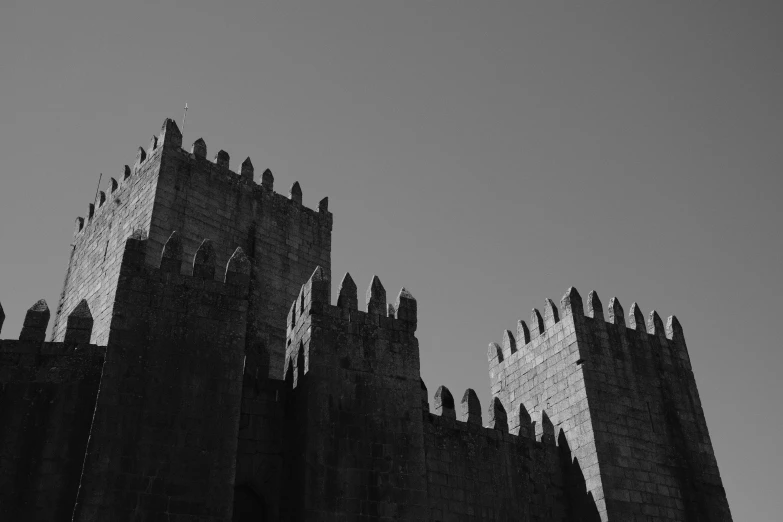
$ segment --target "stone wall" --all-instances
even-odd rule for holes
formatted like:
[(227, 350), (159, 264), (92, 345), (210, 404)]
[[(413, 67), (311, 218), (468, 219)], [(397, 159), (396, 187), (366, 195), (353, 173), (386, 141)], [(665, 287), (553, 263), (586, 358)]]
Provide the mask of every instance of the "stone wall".
[(429, 516), (426, 498), (419, 350), (416, 338), (416, 301), (403, 288), (393, 306), (387, 307), (385, 289), (375, 277), (367, 294), (367, 312), (358, 311), (356, 286), (348, 275), (343, 281), (337, 306), (330, 305), (329, 293), (330, 282), (323, 271), (317, 269), (291, 307), (288, 317), (289, 332), (286, 368), (293, 388), (290, 420), (295, 434), (289, 465), (295, 472), (288, 489), (295, 495), (293, 511), (283, 520), (427, 520)]
[[(89, 344), (91, 320), (85, 316), (86, 330), (77, 333), (78, 321), (71, 320), (65, 343), (42, 343), (49, 317), (45, 303), (39, 302), (27, 314), (20, 340), (0, 340), (0, 520), (70, 520), (72, 513), (93, 414), (104, 358), (104, 348)], [(0, 307), (0, 327), (2, 322), (2, 312)]]
[(261, 183), (254, 183), (254, 168), (248, 157), (234, 172), (229, 167), (229, 155), (224, 151), (219, 151), (211, 162), (206, 156), (206, 143), (198, 139), (189, 153), (179, 148), (166, 149), (157, 184), (154, 209), (149, 229), (150, 251), (158, 253), (171, 233), (176, 230), (182, 238), (185, 255), (193, 255), (203, 238), (212, 239), (219, 264), (223, 266), (238, 244), (253, 261), (247, 340), (247, 371), (253, 375), (267, 375), (282, 380), (285, 345), (285, 318), (289, 305), (296, 297), (301, 286), (318, 265), (328, 273), (330, 269), (332, 217), (325, 197), (315, 211), (302, 205), (302, 190), (298, 183), (293, 184), (288, 197), (274, 192), (272, 172), (266, 170), (261, 177)]
[(586, 355), (577, 341), (572, 314), (566, 314), (562, 321), (558, 309), (551, 300), (546, 299), (543, 316), (537, 308), (531, 311), (530, 326), (522, 319), (518, 322), (516, 335), (509, 330), (504, 331), (502, 345), (491, 343), (488, 352), (492, 396), (498, 398), (506, 409), (512, 413), (512, 423), (521, 418), (531, 418), (540, 426), (547, 422), (552, 422), (556, 428), (563, 430), (573, 456), (584, 475), (587, 486), (600, 512), (606, 511), (596, 448), (585, 386), (584, 363)]
[(631, 308), (627, 327), (622, 308), (615, 298), (609, 303), (607, 323), (597, 294), (590, 292), (586, 315), (581, 296), (571, 287), (561, 301), (561, 311), (547, 299), (544, 316), (534, 309), (530, 327), (520, 320), (516, 335), (506, 330), (502, 347), (492, 342), (488, 353), (493, 395), (514, 411), (522, 407), (540, 419), (546, 412), (563, 436), (584, 476), (587, 490), (594, 500), (603, 521), (653, 517), (657, 520), (731, 520), (681, 330), (675, 317), (670, 317), (668, 331), (657, 313), (651, 313), (647, 325), (636, 303)]
[(215, 254), (207, 239), (187, 264), (192, 267), (191, 275), (181, 276), (183, 262), (182, 247), (175, 233), (164, 247), (159, 269), (146, 264), (146, 241), (132, 238), (126, 242), (107, 348), (107, 355), (75, 511), (75, 521), (146, 519), (225, 521), (231, 517), (240, 413), (250, 263), (239, 248), (229, 261), (223, 281), (216, 280)]
[(545, 438), (539, 442), (527, 437), (510, 434), (505, 424), (498, 425), (498, 429), (485, 427), (479, 423), (467, 421), (470, 417), (466, 410), (463, 421), (455, 420), (452, 410), (440, 408), (441, 415), (426, 414), (424, 426), (430, 520), (434, 522), (487, 520), (492, 521), (529, 521), (554, 522), (567, 520), (567, 501), (560, 456), (553, 439)]
[(95, 323), (92, 343), (105, 346), (107, 342), (119, 272), (126, 239), (136, 230), (149, 230), (155, 202), (159, 171), (164, 149), (181, 147), (181, 135), (172, 120), (166, 119), (160, 134), (154, 137), (147, 151), (139, 147), (134, 167), (125, 166), (123, 173), (110, 180), (108, 192), (100, 192), (94, 205), (89, 203), (86, 217), (77, 218), (72, 249), (52, 332), (52, 340), (62, 342), (66, 327), (65, 320), (81, 300), (86, 299), (92, 311)]
[(588, 300), (588, 317), (579, 315), (576, 322), (580, 346), (591, 355), (584, 368), (599, 462), (606, 486), (606, 500), (609, 519), (620, 520), (643, 515), (657, 520), (688, 521), (692, 520), (731, 521), (731, 516), (717, 466), (681, 328), (677, 319), (670, 316), (667, 330), (657, 312), (651, 312), (646, 322), (636, 302), (631, 305), (626, 324), (622, 308), (615, 298), (610, 303), (610, 322), (604, 321), (603, 310), (596, 294), (592, 292)]

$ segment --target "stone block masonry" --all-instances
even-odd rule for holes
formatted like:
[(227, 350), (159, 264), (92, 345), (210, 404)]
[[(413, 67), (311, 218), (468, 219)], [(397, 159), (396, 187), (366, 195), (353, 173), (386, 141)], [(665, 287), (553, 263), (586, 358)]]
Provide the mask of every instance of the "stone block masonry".
[[(48, 307), (44, 301), (38, 301), (26, 314), (24, 327), (19, 340), (0, 340), (0, 520), (70, 520), (81, 471), (105, 354), (105, 348), (88, 344), (91, 316), (85, 302), (69, 320), (65, 334), (67, 341), (62, 343), (46, 343), (41, 340), (49, 319)], [(32, 334), (37, 328), (41, 335), (37, 340)]]
[(596, 292), (589, 293), (587, 315), (580, 294), (572, 287), (561, 300), (562, 321), (557, 308), (551, 300), (546, 300), (544, 317), (535, 309), (531, 315), (531, 329), (521, 320), (516, 339), (510, 331), (504, 332), (503, 346), (492, 343), (488, 353), (493, 396), (512, 409), (523, 408), (536, 413), (546, 410), (554, 424), (563, 430), (566, 440), (583, 470), (587, 488), (595, 500), (602, 520), (695, 520), (728, 521), (731, 517), (704, 418), (679, 321), (671, 316), (667, 328), (654, 310), (646, 322), (636, 302), (631, 306), (627, 326), (619, 301), (613, 297), (608, 308), (608, 322), (604, 320), (602, 306)]
[[(205, 240), (190, 263), (173, 263), (169, 253), (159, 269), (146, 264), (148, 240), (128, 239), (122, 263), (106, 359), (73, 520), (82, 521), (124, 520), (153, 517), (176, 521), (198, 516), (200, 520), (224, 521), (231, 517), (241, 398), (250, 262), (238, 247), (219, 281), (213, 278), (216, 270), (209, 240)], [(174, 234), (166, 251), (177, 253), (179, 238)], [(192, 272), (192, 276), (181, 276), (182, 269)]]
[[(605, 315), (596, 292), (590, 292), (585, 308), (578, 292), (570, 287), (558, 306), (550, 300), (487, 349), (493, 398), (484, 412), (474, 389), (465, 390), (459, 405), (445, 386), (437, 388), (432, 411), (420, 372), (417, 301), (404, 287), (391, 304), (378, 276), (369, 281), (362, 312), (355, 281), (346, 273), (334, 305), (330, 298), (332, 217), (325, 197), (314, 210), (303, 206), (303, 188), (295, 181), (285, 196), (274, 192), (274, 175), (266, 169), (257, 185), (249, 157), (232, 172), (228, 152), (219, 150), (210, 162), (203, 138), (185, 152), (177, 125), (168, 118), (150, 142), (76, 223), (74, 242), (53, 327), (53, 342), (44, 342), (51, 311), (45, 301), (36, 302), (27, 312), (18, 340), (0, 340), (0, 520), (151, 521), (327, 521), (727, 522), (731, 519), (679, 321), (671, 316), (666, 325), (654, 311), (646, 319), (635, 302), (626, 318), (618, 300), (611, 299)], [(6, 315), (0, 305), (0, 329)]]
[(206, 159), (207, 147), (203, 139), (197, 140), (189, 152), (182, 149), (182, 135), (173, 120), (166, 119), (160, 131), (146, 151), (140, 148), (133, 168), (127, 167), (120, 181), (112, 184), (113, 191), (95, 208), (91, 206), (86, 219), (77, 219), (75, 241), (55, 322), (53, 339), (62, 340), (64, 326), (61, 317), (67, 316), (82, 299), (86, 299), (96, 315), (93, 342), (106, 345), (124, 242), (135, 230), (143, 230), (149, 241), (147, 263), (157, 263), (164, 244), (174, 230), (179, 233), (185, 255), (192, 256), (205, 238), (212, 240), (218, 266), (224, 266), (236, 246), (241, 246), (254, 263), (249, 302), (247, 346), (247, 371), (255, 375), (264, 374), (278, 379), (282, 377), (286, 330), (282, 327), (288, 306), (317, 265), (330, 272), (332, 215), (328, 210), (328, 199), (322, 198), (316, 211), (302, 206), (302, 188), (296, 181), (287, 197), (273, 192), (274, 177), (268, 170), (263, 173), (261, 185), (254, 182), (254, 167), (248, 157), (235, 173), (229, 169), (229, 154), (219, 150), (213, 162)]

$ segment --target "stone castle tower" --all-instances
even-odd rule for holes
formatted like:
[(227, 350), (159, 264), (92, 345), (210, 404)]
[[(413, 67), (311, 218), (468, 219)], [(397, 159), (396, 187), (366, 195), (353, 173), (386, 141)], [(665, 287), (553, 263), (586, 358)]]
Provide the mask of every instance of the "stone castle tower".
[(18, 340), (0, 340), (0, 519), (48, 521), (392, 521), (731, 521), (730, 515), (679, 322), (650, 313), (647, 322), (635, 302), (626, 318), (618, 300), (611, 299), (606, 315), (595, 291), (585, 304), (577, 291), (571, 287), (558, 305), (547, 299), (543, 315), (537, 310), (488, 350), (493, 399), (484, 416), (475, 391), (467, 389), (458, 408), (448, 388), (439, 387), (431, 410), (420, 372), (416, 299), (403, 288), (391, 304), (377, 276), (367, 290), (365, 311), (359, 311), (356, 283), (346, 273), (335, 301), (331, 297), (331, 214), (325, 197), (315, 211), (302, 206), (302, 190), (296, 182), (287, 197), (274, 193), (272, 172), (264, 171), (258, 184), (249, 157), (233, 172), (223, 150), (207, 161), (205, 141), (199, 139), (185, 152), (178, 126), (170, 118), (122, 175), (76, 225), (75, 239), (49, 343), (44, 339), (51, 312), (43, 300), (29, 308)]

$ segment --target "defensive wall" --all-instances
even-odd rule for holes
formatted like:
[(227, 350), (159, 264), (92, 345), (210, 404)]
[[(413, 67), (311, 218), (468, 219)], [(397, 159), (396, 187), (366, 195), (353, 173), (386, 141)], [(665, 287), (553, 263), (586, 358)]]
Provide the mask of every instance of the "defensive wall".
[(451, 391), (439, 386), (431, 411), (420, 368), (417, 301), (404, 287), (390, 304), (381, 281), (374, 276), (365, 295), (365, 310), (359, 310), (357, 286), (346, 273), (334, 305), (330, 295), (331, 214), (324, 198), (316, 211), (304, 207), (298, 182), (287, 197), (274, 193), (272, 172), (266, 171), (257, 185), (249, 158), (233, 173), (224, 150), (208, 162), (203, 139), (184, 152), (176, 124), (168, 118), (147, 149), (139, 149), (136, 163), (79, 219), (51, 342), (44, 341), (51, 312), (42, 300), (28, 310), (19, 340), (0, 340), (0, 518), (13, 520), (324, 521), (360, 520), (593, 522), (604, 521), (731, 521), (680, 323), (651, 312), (647, 322), (634, 302), (626, 319), (617, 298), (610, 301), (606, 317), (596, 292), (589, 293), (586, 311), (579, 293), (571, 287), (557, 306), (547, 298), (543, 314), (536, 309), (488, 350), (492, 398), (484, 420), (476, 392), (469, 388), (462, 396), (459, 417)]
[(598, 512), (562, 432), (559, 449), (556, 443), (554, 428), (544, 411), (536, 423), (519, 408), (510, 423), (501, 401), (495, 398), (489, 408), (489, 425), (483, 426), (480, 402), (472, 389), (465, 392), (458, 421), (452, 394), (442, 385), (435, 395), (434, 413), (430, 412), (426, 388), (420, 376), (416, 299), (403, 287), (393, 304), (387, 304), (385, 288), (375, 276), (366, 292), (366, 311), (358, 310), (357, 287), (348, 273), (342, 281), (336, 305), (329, 302), (330, 281), (318, 268), (289, 309), (285, 380), (290, 386), (290, 442), (294, 448), (291, 483), (299, 501), (285, 520), (345, 520), (352, 519), (431, 520), (526, 520), (535, 521), (598, 520)]
[[(4, 520), (70, 520), (80, 475), (106, 348), (89, 344), (92, 318), (85, 300), (68, 316), (63, 343), (43, 342), (51, 311), (42, 299), (27, 310), (19, 340), (0, 340), (0, 516)], [(5, 316), (0, 306), (0, 331)]]

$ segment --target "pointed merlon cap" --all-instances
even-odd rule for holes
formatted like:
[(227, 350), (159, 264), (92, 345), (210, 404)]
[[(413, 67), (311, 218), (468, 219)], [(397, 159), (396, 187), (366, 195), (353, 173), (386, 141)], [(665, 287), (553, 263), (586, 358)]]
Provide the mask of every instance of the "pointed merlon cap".
[(396, 319), (415, 325), (417, 322), (417, 302), (413, 295), (404, 287), (398, 293), (394, 306)]
[(84, 218), (80, 217), (77, 217), (75, 221), (74, 234), (74, 235), (82, 231), (84, 227)]
[(487, 354), (489, 362), (492, 363), (495, 361), (499, 362), (503, 362), (504, 360), (503, 350), (501, 346), (494, 342), (489, 343)]
[(637, 303), (635, 301), (631, 306), (628, 316), (629, 322), (629, 327), (637, 331), (646, 332), (646, 326), (644, 316)]
[(127, 179), (130, 178), (131, 174), (131, 170), (129, 165), (124, 165), (123, 179)]
[(544, 313), (544, 320), (545, 328), (548, 328), (559, 322), (559, 315), (557, 307), (551, 299), (547, 298), (545, 302)]
[(330, 295), (331, 289), (331, 282), (326, 270), (319, 266), (317, 266), (313, 272), (305, 285), (305, 292), (310, 295), (311, 302), (316, 302), (324, 304), (330, 304), (331, 299)]
[(158, 148), (158, 136), (153, 135), (151, 138), (150, 143), (148, 149), (151, 153)]
[(544, 321), (538, 309), (533, 308), (531, 312), (530, 320), (532, 329), (531, 334), (535, 337), (540, 335), (544, 333), (545, 331)]
[(242, 178), (248, 181), (253, 181), (254, 177), (254, 168), (250, 158), (248, 156), (240, 166), (240, 174)]
[(214, 159), (214, 163), (219, 166), (223, 167), (227, 169), (229, 168), (229, 164), (230, 158), (229, 154), (225, 150), (221, 150), (216, 153)]
[(453, 420), (456, 420), (456, 416), (455, 405), (453, 397), (449, 390), (444, 386), (440, 386), (437, 390), (434, 396), (434, 413), (439, 416)]
[(82, 300), (67, 318), (67, 324), (64, 338), (64, 342), (69, 343), (90, 343), (93, 326), (93, 318), (86, 299)]
[(623, 309), (619, 301), (616, 297), (611, 298), (607, 308), (608, 312), (608, 322), (612, 324), (625, 326), (625, 322), (624, 313)]
[(500, 400), (498, 397), (494, 397), (491, 402), (488, 412), (488, 426), (489, 428), (504, 432), (508, 432), (509, 430), (507, 413)]
[(164, 245), (161, 256), (160, 271), (168, 273), (180, 274), (183, 260), (183, 247), (180, 234), (174, 230)]
[(461, 420), (467, 423), (482, 426), (481, 406), (477, 395), (473, 389), (468, 388), (463, 395), (461, 402), (462, 411)]
[(191, 149), (191, 153), (197, 157), (206, 158), (207, 152), (207, 147), (205, 142), (203, 138), (199, 138), (193, 142)]
[(146, 160), (146, 155), (147, 157), (146, 151), (142, 148), (144, 147), (139, 147), (137, 151), (136, 158), (135, 166), (137, 167)]
[(535, 432), (535, 439), (540, 442), (544, 443), (553, 444), (555, 443), (555, 435), (554, 426), (546, 412), (542, 411), (536, 413), (534, 426)]
[(230, 258), (226, 266), (224, 281), (227, 284), (246, 287), (249, 285), (252, 267), (252, 263), (241, 247), (237, 247)]
[(571, 286), (561, 299), (561, 309), (564, 316), (572, 315), (577, 316), (584, 316), (583, 302), (581, 296), (575, 287)]
[(337, 302), (337, 306), (341, 308), (353, 310), (358, 310), (358, 306), (357, 287), (350, 274), (347, 271), (340, 284)]
[(118, 182), (114, 177), (110, 178), (110, 192), (112, 193), (116, 191), (118, 187)]
[(302, 190), (300, 185), (298, 181), (295, 181), (292, 186), (289, 192), (289, 199), (299, 204), (302, 204)]
[(99, 191), (99, 207), (101, 207), (105, 204), (106, 200), (106, 193), (103, 191)]
[(20, 340), (37, 341), (44, 342), (46, 331), (50, 317), (50, 310), (45, 300), (41, 299), (34, 304), (27, 312), (24, 321), (22, 330), (19, 338)]
[(216, 257), (213, 244), (210, 239), (204, 239), (195, 254), (193, 264), (193, 277), (197, 277), (203, 279), (215, 279)]
[(2, 329), (5, 318), (6, 317), (2, 306), (0, 303), (0, 332), (2, 332)]
[(380, 315), (385, 316), (386, 312), (387, 312), (386, 291), (377, 275), (374, 275), (370, 285), (366, 292), (366, 310), (368, 315)]
[(517, 352), (516, 341), (513, 334), (510, 330), (504, 330), (502, 337), (502, 349), (504, 358), (508, 358), (512, 355)]
[(318, 206), (318, 210), (320, 213), (324, 213), (328, 212), (328, 207), (329, 201), (328, 197), (323, 197), (319, 202)]
[(519, 345), (518, 348), (520, 348), (525, 345), (529, 343), (531, 338), (530, 333), (527, 324), (523, 320), (519, 320), (517, 324), (517, 334), (516, 339)]
[(531, 417), (524, 405), (525, 404), (520, 403), (518, 409), (512, 417), (512, 420), (510, 428), (511, 433), (513, 433), (521, 437), (533, 437), (533, 426)]
[(657, 311), (653, 310), (649, 314), (647, 322), (647, 333), (663, 338), (665, 338), (665, 331), (664, 327), (663, 322)]
[(158, 142), (159, 145), (167, 147), (173, 147), (182, 148), (182, 134), (175, 121), (170, 118), (166, 118), (163, 123)]
[(596, 291), (592, 290), (588, 295), (587, 310), (587, 316), (597, 320), (603, 320), (604, 316), (602, 304), (598, 295)]
[(266, 189), (272, 192), (274, 183), (274, 177), (270, 169), (266, 169), (262, 174), (262, 181), (261, 185)]
[(685, 345), (683, 330), (679, 321), (676, 316), (672, 315), (668, 317), (666, 325), (666, 338), (678, 344)]

